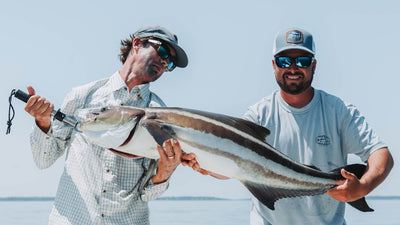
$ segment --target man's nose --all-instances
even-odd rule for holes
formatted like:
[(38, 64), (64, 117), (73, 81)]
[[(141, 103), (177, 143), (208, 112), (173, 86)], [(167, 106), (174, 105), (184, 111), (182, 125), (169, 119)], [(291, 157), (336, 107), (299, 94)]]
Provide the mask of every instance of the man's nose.
[(164, 67), (167, 67), (168, 66), (170, 61), (170, 57), (169, 57), (165, 59), (163, 59), (160, 57), (161, 58), (161, 62)]
[(291, 64), (287, 69), (290, 70), (295, 71), (299, 70), (299, 68), (294, 61), (294, 59)]

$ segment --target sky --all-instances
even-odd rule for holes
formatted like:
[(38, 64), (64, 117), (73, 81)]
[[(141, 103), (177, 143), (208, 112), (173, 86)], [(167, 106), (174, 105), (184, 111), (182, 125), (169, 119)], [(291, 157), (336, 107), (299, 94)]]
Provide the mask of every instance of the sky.
[[(120, 41), (144, 25), (162, 25), (177, 35), (189, 58), (188, 68), (178, 68), (171, 73), (166, 73), (151, 86), (151, 90), (161, 96), (167, 105), (196, 109), (241, 117), (248, 107), (279, 88), (275, 80), (271, 63), (273, 39), (276, 33), (284, 28), (299, 27), (313, 33), (316, 44), (317, 67), (313, 87), (326, 91), (356, 105), (376, 131), (388, 144), (396, 163), (387, 180), (369, 195), (397, 195), (400, 184), (400, 167), (397, 162), (400, 157), (400, 145), (397, 140), (399, 132), (399, 93), (400, 75), (396, 65), (400, 63), (399, 57), (400, 19), (400, 1), (350, 1), (346, 0), (330, 1), (270, 1), (266, 0), (226, 1), (180, 1), (176, 0), (164, 1), (81, 1), (35, 1), (22, 0), (18, 1), (2, 1), (0, 9), (0, 72), (2, 80), (0, 84), (0, 124), (4, 125), (4, 133), (0, 135), (0, 142), (3, 146), (0, 161), (0, 197), (15, 196), (55, 196), (64, 163), (64, 155), (52, 167), (40, 171), (33, 162), (29, 141), (29, 137), (34, 121), (24, 110), (24, 103), (13, 99), (16, 114), (10, 135), (5, 135), (8, 110), (8, 98), (12, 89), (26, 89), (26, 85), (32, 85), (38, 93), (53, 102), (56, 108), (60, 107), (65, 95), (74, 87), (110, 76), (122, 66), (118, 58)], [(198, 174), (187, 167), (179, 166), (171, 179), (170, 187), (163, 196), (210, 196), (226, 198), (249, 198), (249, 193), (237, 180), (219, 180)], [(357, 157), (350, 157), (349, 163), (358, 162)]]

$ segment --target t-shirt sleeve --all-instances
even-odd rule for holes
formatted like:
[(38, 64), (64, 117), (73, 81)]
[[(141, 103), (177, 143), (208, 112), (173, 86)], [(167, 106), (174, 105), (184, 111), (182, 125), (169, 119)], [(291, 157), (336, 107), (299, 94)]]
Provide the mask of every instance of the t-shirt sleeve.
[(354, 154), (360, 157), (362, 161), (366, 162), (371, 154), (375, 151), (379, 149), (387, 146), (387, 144), (379, 137), (368, 123), (365, 118), (354, 105), (348, 104), (343, 109), (341, 115), (341, 119), (342, 123), (341, 130), (342, 150), (349, 154)]

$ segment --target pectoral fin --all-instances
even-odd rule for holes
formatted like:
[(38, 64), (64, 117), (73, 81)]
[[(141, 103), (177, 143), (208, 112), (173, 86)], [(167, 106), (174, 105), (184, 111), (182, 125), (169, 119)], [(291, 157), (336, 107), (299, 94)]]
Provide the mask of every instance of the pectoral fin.
[(147, 122), (143, 122), (143, 125), (147, 130), (153, 137), (154, 139), (158, 144), (158, 145), (163, 146), (163, 143), (167, 140), (171, 139), (172, 137), (172, 136), (161, 128), (157, 123), (149, 121), (145, 121)]

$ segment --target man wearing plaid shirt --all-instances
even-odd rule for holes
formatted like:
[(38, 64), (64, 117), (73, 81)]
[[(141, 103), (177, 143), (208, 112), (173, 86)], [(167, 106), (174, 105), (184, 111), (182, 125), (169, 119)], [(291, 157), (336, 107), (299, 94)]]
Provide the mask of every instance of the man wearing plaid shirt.
[[(157, 165), (152, 163), (150, 159), (136, 157), (108, 150), (91, 143), (85, 136), (60, 122), (51, 121), (51, 113), (55, 107), (49, 101), (35, 93), (34, 88), (28, 85), (28, 92), (32, 96), (27, 103), (25, 110), (35, 118), (35, 124), (31, 136), (31, 143), (34, 160), (38, 167), (42, 169), (50, 167), (58, 158), (65, 154), (65, 166), (60, 181), (54, 205), (49, 220), (49, 224), (149, 224), (149, 211), (147, 202), (160, 196), (168, 187), (169, 178), (180, 163), (182, 153), (179, 144), (175, 141), (165, 141), (165, 151), (161, 146), (157, 146), (161, 157)], [(68, 115), (73, 115), (79, 109), (96, 107), (125, 105), (129, 106), (148, 107), (165, 106), (162, 100), (155, 94), (149, 90), (149, 83), (155, 81), (166, 71), (171, 71), (176, 67), (186, 67), (188, 63), (187, 55), (182, 48), (178, 46), (177, 36), (161, 26), (147, 26), (138, 30), (126, 40), (121, 41), (121, 51), (120, 56), (123, 66), (109, 78), (96, 81), (73, 89), (66, 97), (60, 110)], [(150, 168), (152, 164), (157, 166), (156, 172)]]

